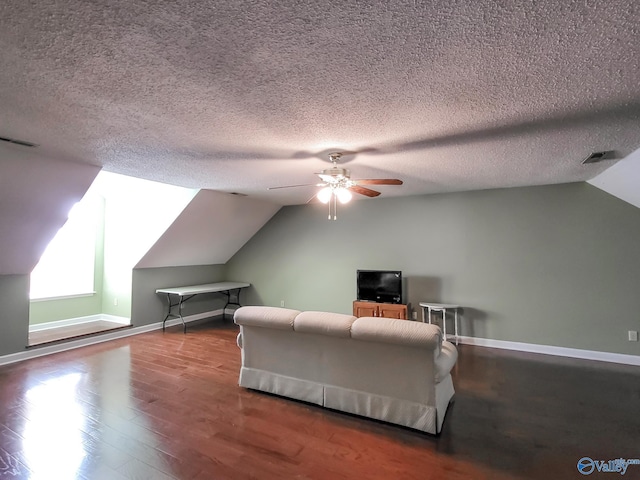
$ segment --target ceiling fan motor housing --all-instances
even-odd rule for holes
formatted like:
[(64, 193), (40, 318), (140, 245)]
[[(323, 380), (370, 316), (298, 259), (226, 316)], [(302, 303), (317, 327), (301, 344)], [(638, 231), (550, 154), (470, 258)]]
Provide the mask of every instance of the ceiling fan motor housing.
[(350, 171), (347, 169), (336, 167), (331, 168), (323, 170), (319, 175), (324, 181), (331, 183), (335, 183), (340, 181), (345, 180), (350, 178)]

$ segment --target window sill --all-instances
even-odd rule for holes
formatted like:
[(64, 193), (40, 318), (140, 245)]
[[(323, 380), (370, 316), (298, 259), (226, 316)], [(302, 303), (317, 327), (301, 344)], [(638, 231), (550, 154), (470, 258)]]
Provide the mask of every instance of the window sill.
[(52, 301), (70, 299), (94, 296), (97, 292), (93, 291), (93, 292), (82, 293), (66, 295), (46, 297), (30, 298), (30, 302), (34, 303), (39, 302)]

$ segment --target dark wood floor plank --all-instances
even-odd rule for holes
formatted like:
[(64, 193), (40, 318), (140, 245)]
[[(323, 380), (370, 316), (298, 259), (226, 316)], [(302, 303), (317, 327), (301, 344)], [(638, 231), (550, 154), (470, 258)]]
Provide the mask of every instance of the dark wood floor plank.
[[(64, 473), (65, 478), (118, 480), (142, 478), (165, 479), (353, 479), (522, 479), (578, 478), (577, 461), (586, 455), (595, 459), (638, 458), (637, 441), (640, 436), (640, 368), (465, 346), (460, 346), (460, 358), (454, 370), (455, 402), (449, 409), (442, 434), (437, 437), (279, 397), (240, 388), (237, 384), (241, 354), (235, 343), (237, 326), (212, 323), (190, 327), (186, 335), (176, 328), (126, 338), (0, 367), (0, 479), (41, 477), (51, 451), (63, 457), (67, 451), (82, 455), (69, 460), (76, 473), (67, 473), (63, 462), (49, 473)], [(640, 466), (630, 466), (626, 478), (640, 477)], [(58, 448), (55, 439), (67, 439), (64, 448)]]
[(28, 479), (32, 477), (32, 473), (24, 464), (20, 457), (10, 453), (1, 447), (0, 448), (0, 478), (23, 479)]

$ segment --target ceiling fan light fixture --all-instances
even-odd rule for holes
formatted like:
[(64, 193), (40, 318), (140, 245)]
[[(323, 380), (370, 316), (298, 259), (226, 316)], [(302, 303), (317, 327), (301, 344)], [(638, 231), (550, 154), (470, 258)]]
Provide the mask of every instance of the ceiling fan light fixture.
[(368, 197), (377, 197), (382, 193), (361, 185), (403, 185), (402, 180), (386, 178), (351, 180), (351, 173), (349, 169), (339, 167), (337, 163), (343, 154), (337, 152), (329, 154), (329, 158), (332, 163), (332, 167), (315, 174), (320, 177), (322, 183), (316, 184), (303, 184), (273, 187), (268, 188), (271, 190), (285, 188), (312, 186), (323, 187), (313, 198), (324, 204), (329, 206), (329, 213), (328, 218), (336, 221), (337, 215), (337, 204), (348, 204), (352, 199), (354, 193)]
[(352, 197), (352, 194), (347, 188), (339, 187), (334, 192), (338, 200), (341, 204), (345, 204), (351, 201)]
[(326, 204), (330, 201), (332, 194), (332, 189), (329, 187), (325, 187), (320, 190), (316, 195), (319, 201), (325, 204)]

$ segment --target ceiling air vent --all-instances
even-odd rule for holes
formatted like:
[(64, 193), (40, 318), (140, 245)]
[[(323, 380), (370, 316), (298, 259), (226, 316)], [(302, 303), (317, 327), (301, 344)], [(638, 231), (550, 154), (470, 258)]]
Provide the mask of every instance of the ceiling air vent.
[(601, 162), (601, 161), (613, 159), (615, 156), (615, 151), (602, 151), (600, 152), (596, 152), (592, 153), (585, 158), (582, 162), (582, 164), (588, 164)]
[(0, 137), (0, 141), (6, 142), (28, 147), (35, 147), (38, 145), (33, 143), (21, 140), (4, 137)]

